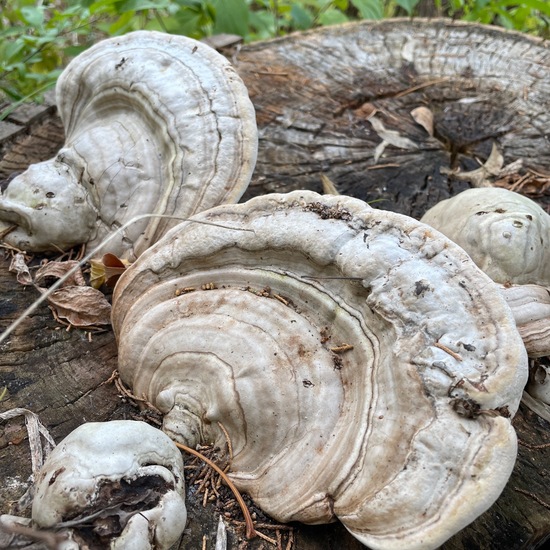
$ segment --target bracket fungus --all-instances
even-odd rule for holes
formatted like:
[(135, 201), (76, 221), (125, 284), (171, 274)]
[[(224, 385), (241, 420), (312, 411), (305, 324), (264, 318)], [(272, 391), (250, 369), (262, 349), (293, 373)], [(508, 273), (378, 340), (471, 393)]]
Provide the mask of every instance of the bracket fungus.
[(193, 220), (180, 224), (140, 257), (121, 277), (114, 292), (113, 325), (119, 345), (119, 374), (137, 395), (144, 395), (164, 413), (163, 430), (191, 448), (201, 441), (224, 446), (228, 432), (234, 452), (229, 477), (265, 511), (279, 521), (300, 521), (313, 524), (340, 520), (357, 539), (373, 549), (435, 548), (487, 509), (501, 493), (516, 459), (516, 437), (509, 418), (516, 412), (527, 377), (527, 356), (509, 309), (494, 283), (476, 267), (464, 251), (439, 233), (406, 216), (373, 209), (358, 199), (297, 191), (286, 195), (265, 195), (242, 204), (220, 206), (194, 216)]
[[(442, 201), (426, 212), (421, 221), (440, 231), (463, 248), (480, 268), (500, 285), (500, 289), (513, 312), (519, 330), (530, 357), (540, 357), (550, 355), (550, 216), (532, 200), (517, 193), (501, 188), (485, 188), (469, 189), (449, 199)], [(537, 366), (528, 387), (528, 392), (550, 405), (550, 375), (544, 367)]]
[(180, 452), (167, 435), (144, 422), (130, 421), (110, 421), (112, 422), (83, 424), (68, 435), (52, 452), (46, 461), (37, 480), (32, 508), (32, 520), (41, 528), (68, 529), (72, 539), (80, 547), (143, 550), (170, 548), (182, 535), (186, 521), (186, 514), (182, 457)]
[[(245, 86), (228, 61), (209, 46), (188, 38), (150, 31), (139, 31), (100, 42), (71, 61), (59, 78), (56, 90), (58, 110), (65, 128), (66, 142), (55, 158), (31, 166), (27, 171), (11, 180), (0, 197), (0, 230), (14, 229), (3, 238), (8, 244), (27, 251), (60, 250), (86, 242), (91, 250), (115, 230), (142, 214), (156, 214), (186, 219), (194, 213), (222, 203), (238, 201), (249, 182), (256, 159), (257, 135), (254, 110)], [(139, 220), (124, 229), (110, 244), (111, 253), (133, 259), (180, 220), (154, 217)]]
[(485, 187), (468, 189), (449, 199), (443, 200), (426, 212), (421, 221), (435, 228), (466, 250), (475, 263), (495, 282), (503, 284), (535, 284), (550, 287), (550, 216), (531, 199), (507, 189)]

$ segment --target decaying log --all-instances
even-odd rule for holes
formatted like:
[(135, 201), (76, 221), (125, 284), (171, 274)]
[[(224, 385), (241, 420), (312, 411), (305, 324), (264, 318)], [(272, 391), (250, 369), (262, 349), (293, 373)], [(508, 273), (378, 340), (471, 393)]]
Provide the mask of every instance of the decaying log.
[[(527, 36), (475, 25), (453, 24), (443, 21), (394, 21), (322, 29), (250, 46), (233, 55), (238, 71), (244, 78), (254, 102), (261, 131), (260, 156), (249, 195), (302, 188), (321, 189), (320, 174), (329, 175), (339, 191), (374, 203), (379, 207), (418, 217), (431, 205), (467, 187), (468, 183), (451, 177), (444, 172), (451, 170), (472, 171), (488, 158), (494, 143), (503, 155), (505, 166), (521, 158), (525, 166), (547, 174), (550, 170), (550, 151), (546, 142), (550, 118), (548, 107), (550, 88), (550, 48), (543, 42)], [(413, 119), (412, 112), (420, 107), (433, 116), (433, 136)], [(380, 126), (393, 134), (396, 145), (388, 145), (375, 162), (376, 147), (393, 136), (384, 134)]]
[[(419, 217), (433, 204), (472, 185), (462, 174), (481, 168), (495, 146), (503, 161), (488, 165), (481, 182), (511, 187), (533, 196), (546, 206), (550, 201), (550, 149), (547, 142), (550, 125), (550, 47), (538, 39), (493, 28), (435, 20), (370, 22), (322, 29), (227, 51), (251, 92), (260, 130), (260, 150), (255, 176), (245, 198), (269, 192), (306, 188), (321, 191), (321, 175), (329, 177), (339, 192), (359, 197), (379, 207)], [(25, 321), (0, 351), (0, 392), (7, 387), (0, 411), (22, 406), (36, 412), (57, 441), (82, 422), (139, 415), (108, 379), (116, 366), (116, 348), (111, 331), (94, 334), (59, 327), (45, 305)], [(445, 550), (539, 548), (550, 536), (550, 445), (550, 425), (522, 405), (514, 421), (520, 441), (518, 462), (508, 485), (494, 507), (444, 545)], [(29, 115), (14, 113), (0, 129), (3, 139), (0, 179), (54, 153), (63, 140), (59, 122), (48, 104)], [(30, 466), (23, 419), (0, 423), (0, 511), (5, 513), (27, 488)], [(0, 328), (6, 328), (38, 295), (33, 288), (18, 286), (5, 258), (0, 265)], [(312, 527), (295, 526), (294, 550), (361, 548), (340, 525)], [(218, 513), (200, 503), (201, 498), (190, 489), (191, 516), (181, 548), (202, 548), (203, 535), (208, 537), (208, 548), (213, 548)], [(242, 532), (229, 525), (229, 548), (240, 548)], [(266, 541), (256, 540), (248, 548), (270, 548)]]

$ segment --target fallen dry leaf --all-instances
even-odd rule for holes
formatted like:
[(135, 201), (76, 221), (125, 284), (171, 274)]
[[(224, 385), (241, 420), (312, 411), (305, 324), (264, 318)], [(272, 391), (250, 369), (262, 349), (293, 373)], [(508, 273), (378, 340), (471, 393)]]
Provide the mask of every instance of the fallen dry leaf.
[(474, 187), (492, 187), (493, 183), (489, 179), (493, 177), (500, 177), (517, 173), (521, 169), (523, 164), (522, 159), (519, 159), (505, 166), (504, 165), (504, 158), (495, 143), (493, 143), (491, 153), (486, 162), (477, 169), (466, 172), (462, 172), (445, 168), (441, 168), (441, 174), (449, 175), (459, 180), (470, 181)]
[[(46, 263), (40, 267), (35, 276), (35, 283), (40, 286), (45, 282), (47, 278), (61, 278), (67, 274), (72, 269), (78, 266), (79, 262), (72, 260), (66, 261), (51, 261)], [(82, 271), (78, 269), (62, 283), (62, 287), (69, 286), (85, 286), (86, 284)]]
[(489, 157), (486, 162), (482, 166), (482, 168), (487, 171), (490, 175), (497, 176), (499, 175), (503, 167), (504, 163), (504, 158), (498, 149), (495, 143), (493, 143), (491, 153)]
[(371, 116), (368, 120), (377, 134), (378, 134), (381, 139), (396, 147), (404, 149), (418, 149), (418, 145), (408, 138), (404, 137), (398, 132), (394, 130), (388, 130), (381, 121), (374, 116)]
[(374, 130), (383, 141), (376, 147), (374, 155), (374, 162), (377, 162), (384, 151), (387, 145), (392, 145), (398, 148), (412, 150), (418, 149), (418, 145), (408, 138), (404, 137), (396, 131), (386, 129), (383, 123), (374, 116), (372, 116), (368, 119)]
[(120, 276), (126, 269), (129, 264), (128, 260), (118, 258), (115, 254), (107, 253), (99, 260), (92, 259), (90, 262), (91, 266), (91, 272), (90, 283), (93, 288), (97, 289), (105, 283), (108, 286), (113, 287)]
[(32, 285), (33, 283), (32, 277), (28, 268), (26, 264), (24, 254), (20, 253), (16, 253), (13, 257), (9, 267), (9, 272), (15, 273), (17, 282), (23, 285)]
[[(110, 324), (111, 305), (109, 303), (101, 292), (88, 286), (67, 286), (56, 290), (48, 296), (47, 301), (57, 317), (66, 321), (76, 327), (86, 327)], [(37, 287), (40, 292), (46, 292), (46, 289)]]
[(515, 192), (519, 192), (535, 200), (548, 193), (550, 186), (550, 174), (546, 174), (535, 171), (531, 169), (527, 169), (523, 174), (518, 170), (514, 173), (504, 173), (515, 163), (511, 163), (504, 168), (499, 178), (494, 183), (494, 187), (503, 187)]
[(377, 113), (377, 109), (376, 108), (373, 104), (369, 103), (365, 103), (355, 110), (354, 113), (359, 117), (363, 117), (366, 119), (368, 119), (373, 116)]
[(424, 128), (432, 138), (434, 134), (434, 117), (432, 112), (429, 108), (422, 106), (413, 109), (410, 113), (415, 122)]

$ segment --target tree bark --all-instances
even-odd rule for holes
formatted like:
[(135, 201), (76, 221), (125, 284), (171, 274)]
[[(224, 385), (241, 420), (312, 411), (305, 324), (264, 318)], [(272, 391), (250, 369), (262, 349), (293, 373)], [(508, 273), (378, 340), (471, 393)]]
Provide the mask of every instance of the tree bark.
[[(256, 108), (260, 137), (259, 157), (253, 181), (243, 200), (264, 193), (305, 188), (322, 191), (321, 176), (327, 176), (341, 193), (355, 196), (380, 207), (419, 218), (430, 206), (469, 187), (470, 183), (453, 175), (453, 170), (471, 171), (487, 160), (494, 145), (503, 156), (504, 166), (520, 159), (523, 167), (486, 176), (495, 185), (515, 186), (545, 205), (549, 203), (550, 51), (545, 42), (523, 35), (477, 25), (438, 21), (388, 20), (326, 28), (247, 46), (227, 52), (246, 84)], [(57, 441), (82, 422), (136, 416), (138, 411), (122, 398), (112, 383), (105, 383), (116, 366), (116, 345), (111, 331), (88, 336), (83, 330), (66, 331), (55, 322), (46, 306), (30, 316), (0, 350), (0, 388), (7, 386), (7, 396), (0, 404), (0, 411), (23, 406), (36, 412)], [(550, 442), (550, 425), (522, 405), (514, 421), (520, 442), (517, 465), (506, 488), (494, 506), (444, 545), (443, 549), (535, 549), (550, 537), (550, 500), (547, 487), (550, 474), (550, 447), (536, 447)], [(0, 180), (36, 161), (51, 157), (63, 142), (62, 127), (48, 104), (29, 114), (16, 111), (0, 128), (2, 152)], [(4, 513), (26, 488), (30, 465), (23, 421), (15, 419), (0, 424), (0, 509)], [(340, 524), (311, 527), (295, 526), (295, 550), (362, 548)], [(0, 324), (4, 329), (35, 299), (37, 292), (17, 284), (5, 258), (0, 265)], [(203, 508), (193, 491), (189, 491), (190, 517), (182, 548), (201, 548), (203, 535), (208, 537), (208, 548), (212, 548), (218, 518), (211, 505)], [(433, 116), (433, 135), (414, 120), (410, 112), (421, 106)], [(229, 549), (242, 548), (242, 532), (229, 527)], [(268, 548), (266, 541), (256, 540), (248, 548)]]
[[(261, 131), (259, 161), (247, 196), (303, 188), (321, 189), (320, 174), (329, 175), (339, 191), (375, 203), (376, 207), (397, 211), (418, 218), (433, 204), (466, 188), (467, 184), (442, 173), (442, 169), (472, 170), (488, 158), (494, 143), (504, 156), (505, 165), (520, 158), (525, 166), (544, 172), (550, 171), (550, 151), (548, 147), (550, 76), (548, 70), (550, 51), (544, 42), (527, 36), (487, 27), (438, 21), (388, 21), (327, 28), (249, 46), (234, 55), (234, 60), (254, 102)], [(373, 156), (382, 139), (368, 119), (372, 112), (384, 127), (410, 142), (407, 148), (388, 145), (376, 163)], [(419, 107), (430, 109), (434, 119), (434, 137), (412, 119), (411, 111)]]

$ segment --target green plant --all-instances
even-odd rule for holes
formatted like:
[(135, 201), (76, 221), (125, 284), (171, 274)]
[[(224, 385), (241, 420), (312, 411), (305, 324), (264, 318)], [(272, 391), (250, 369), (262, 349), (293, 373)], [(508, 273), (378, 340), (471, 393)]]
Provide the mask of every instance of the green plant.
[(101, 38), (108, 36), (114, 36), (138, 29), (156, 29), (168, 32), (178, 32), (199, 38), (207, 34), (214, 18), (214, 9), (211, 3), (198, 0), (192, 1), (150, 0), (81, 0), (77, 2), (37, 2), (30, 0), (17, 0), (9, 2), (0, 1), (0, 91), (11, 101), (19, 102), (28, 99), (37, 99), (41, 93), (54, 84), (62, 66), (70, 59)]
[(498, 25), (511, 29), (539, 35), (546, 38), (550, 38), (550, 4), (545, 0), (450, 0), (450, 11), (465, 20)]
[(103, 37), (120, 35), (138, 29), (150, 29), (199, 38), (218, 33), (240, 34), (246, 41), (265, 39), (295, 31), (360, 19), (377, 19), (399, 15), (413, 16), (425, 13), (427, 8), (437, 15), (501, 25), (508, 28), (550, 37), (550, 5), (544, 0), (353, 0), (79, 0), (70, 2), (61, 0), (0, 0), (0, 101), (2, 95), (13, 105), (26, 100), (38, 100), (43, 92), (54, 85), (60, 70), (71, 58)]

